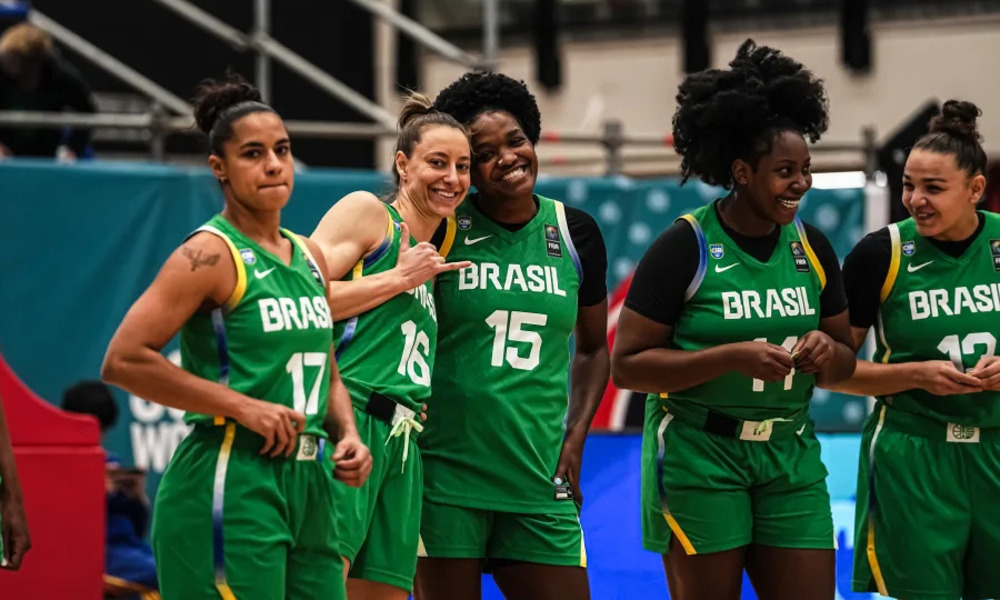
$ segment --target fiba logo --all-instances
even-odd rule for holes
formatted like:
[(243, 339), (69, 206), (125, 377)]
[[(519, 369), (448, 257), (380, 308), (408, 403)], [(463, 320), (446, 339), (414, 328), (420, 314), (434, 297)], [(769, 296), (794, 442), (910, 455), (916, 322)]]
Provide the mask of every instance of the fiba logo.
[(1000, 240), (990, 240), (990, 246), (993, 263), (996, 271), (1000, 271)]

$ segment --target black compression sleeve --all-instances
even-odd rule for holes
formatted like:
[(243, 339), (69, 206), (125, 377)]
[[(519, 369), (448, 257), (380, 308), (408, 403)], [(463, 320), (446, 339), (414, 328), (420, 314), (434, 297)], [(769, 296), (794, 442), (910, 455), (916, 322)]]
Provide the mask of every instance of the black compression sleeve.
[(691, 225), (686, 221), (681, 220), (674, 223), (656, 239), (641, 259), (637, 267), (625, 301), (625, 306), (645, 317), (665, 325), (673, 325), (679, 317), (683, 307), (685, 291), (695, 276), (699, 262), (699, 251), (697, 239)]
[(809, 224), (804, 224), (808, 240), (826, 274), (826, 285), (820, 297), (820, 314), (821, 318), (831, 317), (842, 313), (848, 306), (840, 264), (832, 245), (827, 238), (821, 231)]
[(886, 227), (863, 237), (845, 259), (843, 273), (845, 288), (849, 304), (851, 326), (859, 328), (868, 329), (875, 323), (880, 305), (881, 288), (888, 273), (891, 257), (891, 239)]
[(606, 299), (607, 293), (606, 273), (607, 269), (607, 253), (604, 239), (596, 222), (587, 212), (571, 207), (566, 207), (566, 218), (570, 236), (579, 256), (583, 273), (583, 280), (578, 293), (578, 306), (592, 306), (600, 303)]

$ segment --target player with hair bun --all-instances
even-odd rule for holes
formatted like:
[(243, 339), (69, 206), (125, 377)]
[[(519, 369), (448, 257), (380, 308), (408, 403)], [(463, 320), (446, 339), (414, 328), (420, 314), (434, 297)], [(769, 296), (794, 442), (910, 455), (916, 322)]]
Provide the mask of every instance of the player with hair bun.
[(902, 201), (911, 217), (863, 237), (844, 262), (844, 273), (855, 349), (861, 347), (871, 327), (876, 326), (876, 350), (872, 361), (859, 361), (854, 377), (831, 388), (879, 399), (864, 428), (859, 472), (853, 586), (857, 591), (873, 591), (907, 600), (958, 599), (974, 600), (1000, 597), (1000, 575), (995, 564), (1000, 552), (1000, 391), (1000, 360), (996, 357), (1000, 295), (1000, 215), (976, 210), (985, 189), (987, 160), (976, 125), (980, 110), (970, 102), (950, 100), (909, 154), (904, 168)]
[(830, 600), (834, 594), (834, 533), (825, 469), (807, 411), (813, 386), (849, 378), (855, 365), (839, 263), (827, 238), (795, 216), (801, 200), (812, 184), (808, 141), (816, 141), (827, 128), (827, 100), (822, 83), (799, 63), (772, 48), (745, 41), (728, 67), (692, 74), (680, 84), (673, 124), (675, 147), (681, 156), (684, 181), (693, 176), (730, 190), (728, 195), (681, 217), (656, 240), (639, 263), (621, 314), (612, 360), (612, 373), (618, 387), (648, 392), (642, 454), (642, 518), (644, 547), (662, 554), (671, 597), (677, 600), (737, 600), (745, 568), (761, 600)]
[(340, 200), (326, 213), (311, 237), (321, 248), (329, 268), (329, 300), (336, 323), (337, 361), (352, 400), (359, 432), (373, 452), (373, 474), (360, 490), (336, 485), (335, 509), (342, 554), (348, 567), (347, 593), (352, 600), (405, 600), (411, 591), (416, 567), (423, 488), (423, 470), (416, 437), (423, 428), (420, 415), (430, 394), (438, 327), (434, 299), (434, 276), (469, 265), (468, 261), (448, 263), (429, 241), (442, 220), (451, 216), (469, 191), (471, 155), (466, 129), (448, 114), (434, 110), (428, 97), (413, 93), (401, 111), (393, 173), (397, 186), (387, 203), (366, 191), (353, 192)]
[[(185, 421), (194, 427), (178, 447), (160, 483), (154, 507), (152, 538), (162, 597), (166, 600), (302, 600), (346, 598), (332, 510), (334, 478), (360, 487), (371, 468), (371, 458), (356, 430), (351, 404), (333, 357), (332, 321), (326, 299), (326, 263), (316, 244), (280, 227), (281, 209), (289, 202), (294, 180), (291, 144), (282, 120), (251, 85), (235, 74), (222, 81), (206, 81), (199, 90), (194, 113), (198, 127), (207, 135), (211, 153), (208, 161), (224, 196), (224, 210), (188, 237), (167, 260), (155, 280), (130, 309), (110, 342), (102, 369), (102, 379), (150, 401), (186, 411)], [(176, 367), (161, 354), (163, 347), (179, 332), (182, 367)]]
[[(489, 569), (503, 594), (509, 599), (578, 600), (589, 598), (585, 546), (579, 516), (579, 471), (585, 439), (608, 378), (606, 267), (605, 245), (595, 221), (585, 213), (534, 193), (539, 161), (535, 152), (541, 121), (537, 102), (524, 83), (496, 72), (469, 72), (445, 88), (435, 100), (435, 107), (462, 122), (472, 135), (473, 166), (470, 178), (477, 191), (460, 205), (436, 240), (449, 259), (471, 261), (471, 267), (441, 274), (434, 289), (440, 329), (427, 425), (420, 442), (425, 464), (425, 491), (415, 597), (421, 600), (473, 600), (481, 597), (481, 571)], [(575, 355), (570, 359), (571, 334), (575, 342)]]

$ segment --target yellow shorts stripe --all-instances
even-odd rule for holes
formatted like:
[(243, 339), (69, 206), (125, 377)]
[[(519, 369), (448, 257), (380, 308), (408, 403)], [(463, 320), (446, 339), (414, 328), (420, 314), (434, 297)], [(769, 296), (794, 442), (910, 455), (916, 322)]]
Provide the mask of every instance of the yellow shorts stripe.
[(223, 519), (225, 496), (225, 483), (229, 460), (235, 436), (236, 427), (235, 423), (228, 423), (218, 456), (213, 487), (213, 557), (215, 565), (215, 585), (223, 600), (236, 600), (235, 596), (228, 585), (225, 570), (223, 529), (224, 523)]
[(663, 463), (665, 456), (665, 440), (664, 435), (667, 428), (674, 417), (665, 407), (661, 407), (665, 413), (657, 431), (658, 450), (656, 475), (660, 498), (661, 512), (668, 526), (681, 544), (687, 554), (692, 555), (698, 554), (693, 545), (676, 520), (670, 512), (666, 497), (666, 492), (663, 482)]
[[(875, 544), (873, 513), (875, 503), (870, 501), (868, 523), (868, 530), (866, 552), (870, 568), (880, 594), (884, 596), (889, 596), (876, 553)], [(886, 411), (886, 407), (882, 405), (879, 415), (879, 419), (869, 447), (869, 477), (868, 482), (870, 499), (875, 492), (874, 487), (874, 479), (875, 459), (874, 454), (876, 442), (883, 428)]]
[(668, 513), (664, 513), (664, 517), (671, 530), (681, 544), (687, 555), (696, 555), (697, 553), (690, 541), (677, 522), (672, 515)]

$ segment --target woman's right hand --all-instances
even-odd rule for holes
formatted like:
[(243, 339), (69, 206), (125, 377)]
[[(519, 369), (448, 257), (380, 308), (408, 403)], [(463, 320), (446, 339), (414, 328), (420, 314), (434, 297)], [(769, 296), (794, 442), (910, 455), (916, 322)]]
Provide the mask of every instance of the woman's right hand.
[(281, 455), (291, 456), (297, 447), (297, 436), (304, 431), (306, 420), (305, 415), (286, 406), (254, 399), (249, 399), (241, 407), (240, 414), (235, 418), (240, 424), (265, 438), (265, 443), (259, 454), (274, 457)]
[(443, 272), (464, 268), (471, 265), (471, 261), (447, 262), (431, 242), (420, 242), (414, 246), (410, 247), (410, 233), (406, 223), (400, 223), (400, 247), (395, 270), (403, 281), (407, 290), (416, 288)]
[(919, 387), (937, 396), (944, 396), (960, 394), (974, 393), (983, 391), (983, 381), (961, 371), (951, 361), (943, 360), (933, 360), (921, 362), (911, 363), (916, 370), (916, 376)]
[(789, 352), (782, 347), (767, 342), (755, 341), (732, 343), (730, 347), (734, 362), (734, 369), (749, 377), (767, 382), (775, 382), (780, 381), (790, 374), (794, 366), (794, 362)]

